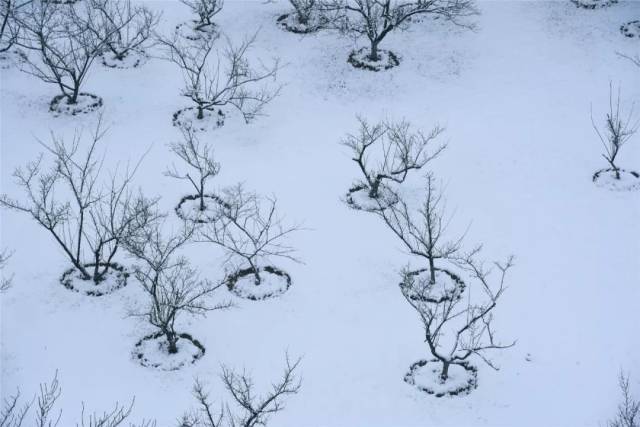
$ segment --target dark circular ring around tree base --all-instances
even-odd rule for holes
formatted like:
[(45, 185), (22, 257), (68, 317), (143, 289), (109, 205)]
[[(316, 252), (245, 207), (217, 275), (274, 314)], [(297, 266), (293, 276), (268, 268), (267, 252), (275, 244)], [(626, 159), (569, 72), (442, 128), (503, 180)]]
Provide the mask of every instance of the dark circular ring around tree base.
[[(451, 301), (455, 296), (455, 300), (459, 300), (462, 296), (462, 294), (467, 285), (464, 282), (459, 276), (452, 272), (446, 269), (435, 268), (436, 271), (442, 272), (448, 275), (459, 287), (459, 292), (446, 294), (439, 298), (438, 299), (425, 297), (417, 294), (407, 295), (411, 300), (418, 301), (434, 303), (438, 304), (447, 301)], [(428, 267), (423, 269), (421, 269), (408, 272), (407, 275), (416, 276), (425, 271), (429, 271)], [(406, 286), (406, 282), (403, 280), (400, 284), (401, 287)]]
[(466, 371), (470, 373), (470, 377), (466, 385), (446, 392), (437, 392), (434, 390), (416, 384), (414, 378), (416, 371), (429, 363), (441, 363), (438, 359), (433, 359), (428, 361), (423, 359), (415, 362), (410, 367), (409, 372), (405, 375), (404, 380), (407, 383), (428, 394), (434, 395), (435, 397), (452, 396), (459, 396), (468, 394), (477, 387), (477, 368), (469, 363), (465, 361), (454, 363), (451, 364), (463, 367)]
[(399, 65), (400, 61), (398, 57), (391, 51), (381, 50), (378, 52), (385, 52), (388, 56), (388, 60), (384, 63), (377, 64), (373, 65), (369, 62), (366, 62), (359, 58), (363, 51), (367, 51), (367, 48), (360, 48), (362, 49), (355, 50), (350, 53), (347, 62), (351, 64), (355, 68), (363, 69), (376, 72), (389, 69)]
[[(389, 190), (391, 194), (394, 194), (394, 200), (387, 200), (383, 203), (381, 208), (367, 208), (360, 205), (354, 200), (352, 195), (357, 192), (370, 189), (367, 185), (358, 184), (351, 187), (348, 191), (345, 197), (345, 203), (350, 207), (356, 210), (360, 210), (370, 212), (376, 212), (394, 205), (398, 202), (397, 196), (393, 192)], [(387, 187), (381, 186), (380, 188), (383, 189)]]
[(63, 100), (68, 99), (68, 95), (58, 95), (54, 97), (50, 103), (49, 107), (49, 111), (59, 114), (69, 114), (73, 116), (80, 114), (86, 114), (96, 110), (102, 106), (103, 102), (102, 98), (96, 95), (89, 93), (84, 92), (80, 92), (78, 96), (86, 96), (94, 99), (94, 102), (90, 104), (84, 106), (80, 109), (74, 110), (69, 113), (61, 111), (57, 108)]
[[(165, 335), (161, 332), (157, 332), (146, 336), (141, 339), (135, 344), (134, 357), (142, 366), (158, 369), (162, 369), (161, 365), (157, 363), (149, 363), (145, 361), (143, 352), (139, 349), (145, 341), (157, 339)], [(191, 361), (191, 365), (203, 357), (206, 351), (205, 347), (196, 339), (187, 333), (179, 333), (178, 337), (189, 341), (200, 350), (198, 354), (194, 355)], [(173, 369), (163, 369), (164, 370), (170, 370), (174, 371), (179, 369), (185, 365), (181, 365)]]
[(586, 2), (583, 0), (571, 0), (577, 7), (585, 9), (593, 10), (608, 7), (618, 3), (618, 0), (602, 0), (598, 2), (597, 0), (593, 2)]
[[(175, 208), (176, 215), (180, 218), (186, 221), (190, 221), (201, 224), (214, 222), (218, 219), (197, 219), (189, 218), (185, 216), (181, 209), (182, 205), (187, 201), (200, 199), (198, 195), (188, 195), (183, 197)], [(204, 197), (212, 200), (216, 203), (220, 205), (224, 209), (229, 209), (232, 207), (230, 205), (218, 196), (214, 194), (205, 194)]]
[(239, 294), (235, 289), (236, 282), (241, 278), (249, 275), (253, 275), (255, 271), (252, 267), (239, 270), (235, 273), (226, 277), (227, 288), (238, 297), (255, 301), (259, 301), (279, 296), (285, 293), (290, 287), (292, 282), (289, 274), (284, 271), (273, 266), (265, 266), (258, 269), (278, 276), (284, 277), (286, 281), (286, 289), (277, 292), (269, 293), (259, 297), (249, 295), (247, 296)]
[[(117, 263), (109, 263), (109, 271), (110, 271), (117, 275), (117, 281), (118, 285), (107, 292), (99, 289), (100, 284), (95, 285), (97, 290), (93, 291), (83, 291), (73, 287), (71, 275), (79, 272), (74, 266), (63, 273), (60, 279), (60, 283), (65, 287), (75, 292), (90, 296), (94, 296), (97, 297), (110, 294), (126, 286), (128, 282), (127, 281), (130, 274), (126, 271), (125, 267)], [(95, 267), (95, 263), (84, 264), (84, 267)], [(99, 263), (99, 266), (106, 266), (108, 263)]]

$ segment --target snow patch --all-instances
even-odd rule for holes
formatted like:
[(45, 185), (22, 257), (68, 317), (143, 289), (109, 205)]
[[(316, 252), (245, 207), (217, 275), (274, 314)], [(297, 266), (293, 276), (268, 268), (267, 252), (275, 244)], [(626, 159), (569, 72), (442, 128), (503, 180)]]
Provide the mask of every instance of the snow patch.
[(442, 397), (446, 395), (453, 396), (465, 395), (472, 391), (477, 385), (477, 369), (468, 363), (454, 364), (450, 365), (448, 371), (448, 377), (446, 381), (442, 381), (440, 377), (443, 364), (439, 361), (434, 359), (429, 361), (425, 360), (421, 360), (414, 363), (410, 368), (404, 379), (408, 384), (413, 385), (420, 390), (438, 397)]
[(465, 288), (464, 282), (455, 274), (447, 270), (435, 268), (435, 283), (430, 284), (430, 269), (424, 269), (410, 272), (406, 274), (404, 280), (400, 285), (405, 295), (412, 300), (436, 303), (440, 303), (447, 300), (460, 299)]
[(593, 177), (593, 182), (599, 187), (614, 191), (634, 191), (640, 189), (640, 174), (634, 171), (629, 171), (620, 169), (620, 179), (617, 179), (613, 169), (604, 169), (595, 173)]
[(133, 354), (134, 359), (138, 361), (141, 365), (167, 371), (172, 371), (177, 370), (186, 365), (194, 363), (204, 355), (205, 349), (200, 342), (194, 339), (188, 334), (179, 334), (179, 338), (176, 344), (178, 351), (172, 355), (168, 351), (168, 343), (165, 337), (162, 333), (156, 333), (145, 337), (136, 344)]
[(378, 198), (374, 199), (369, 196), (369, 187), (364, 185), (358, 185), (351, 188), (345, 197), (345, 202), (351, 207), (357, 210), (370, 211), (375, 211), (388, 208), (398, 202), (398, 197), (387, 185), (380, 185), (378, 193)]
[(204, 110), (202, 119), (197, 119), (198, 111), (196, 107), (189, 107), (177, 111), (173, 116), (173, 125), (185, 129), (190, 129), (194, 131), (205, 131), (219, 128), (225, 124), (225, 114), (221, 109), (213, 110)]
[(65, 95), (58, 95), (51, 101), (49, 110), (54, 113), (55, 116), (64, 115), (70, 115), (74, 116), (78, 114), (84, 114), (92, 112), (98, 109), (103, 105), (103, 101), (101, 97), (88, 93), (80, 93), (77, 98), (77, 102), (73, 104), (68, 103), (69, 98)]
[(614, 4), (618, 3), (618, 0), (571, 0), (576, 6), (581, 8), (588, 9), (596, 9), (608, 7)]
[(229, 277), (227, 284), (229, 290), (237, 296), (243, 298), (253, 300), (262, 300), (279, 296), (286, 292), (291, 285), (291, 278), (286, 272), (271, 266), (259, 268), (259, 273), (261, 280), (260, 285), (256, 285), (254, 279), (254, 271), (252, 268), (244, 269)]
[(636, 21), (631, 21), (622, 25), (620, 28), (621, 33), (626, 37), (631, 38), (640, 38), (640, 20), (634, 20)]
[[(109, 294), (127, 285), (127, 280), (129, 274), (124, 267), (114, 263), (112, 264), (101, 282), (97, 284), (92, 280), (88, 280), (84, 279), (81, 272), (74, 267), (66, 271), (62, 276), (60, 280), (61, 284), (67, 288), (76, 292), (91, 296), (101, 296)], [(85, 264), (84, 267), (90, 270), (96, 265), (94, 264)]]
[(294, 13), (282, 14), (277, 20), (277, 25), (286, 31), (301, 34), (308, 34), (317, 31), (321, 29), (326, 20), (317, 14), (312, 15), (307, 23), (301, 23), (298, 18), (298, 14)]
[(221, 210), (225, 206), (225, 202), (217, 196), (212, 194), (204, 196), (205, 210), (200, 210), (200, 198), (196, 195), (191, 195), (183, 197), (175, 209), (177, 216), (184, 220), (189, 220), (198, 223), (204, 223), (213, 222), (220, 218), (222, 214)]
[(145, 52), (141, 51), (133, 50), (121, 59), (117, 59), (112, 52), (106, 52), (101, 55), (101, 61), (104, 66), (111, 68), (123, 69), (134, 68), (138, 67), (144, 64), (149, 59)]
[(372, 71), (380, 71), (389, 69), (399, 65), (400, 60), (392, 51), (378, 49), (378, 60), (376, 61), (369, 58), (369, 48), (364, 47), (351, 52), (348, 58), (348, 62), (355, 67)]

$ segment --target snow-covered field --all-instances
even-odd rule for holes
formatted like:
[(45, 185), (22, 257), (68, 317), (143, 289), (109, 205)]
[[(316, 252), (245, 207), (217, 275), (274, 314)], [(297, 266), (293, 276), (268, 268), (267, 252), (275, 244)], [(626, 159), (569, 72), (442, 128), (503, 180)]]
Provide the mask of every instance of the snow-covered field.
[[(8, 397), (18, 386), (29, 397), (58, 370), (62, 386), (63, 425), (75, 423), (83, 403), (92, 410), (105, 410), (136, 397), (132, 419), (156, 418), (159, 426), (170, 426), (195, 403), (190, 392), (196, 376), (206, 382), (214, 402), (227, 397), (218, 378), (221, 364), (248, 371), (266, 388), (281, 372), (285, 352), (301, 357), (302, 389), (271, 422), (275, 426), (600, 426), (613, 415), (619, 398), (616, 376), (621, 368), (631, 371), (632, 387), (640, 390), (640, 192), (617, 192), (595, 186), (590, 177), (606, 165), (590, 120), (590, 105), (600, 118), (608, 104), (609, 82), (622, 86), (625, 98), (640, 100), (640, 68), (615, 54), (640, 52), (640, 39), (623, 37), (619, 26), (640, 17), (640, 2), (628, 1), (598, 10), (577, 9), (570, 1), (481, 1), (474, 33), (429, 18), (385, 39), (382, 46), (401, 56), (401, 66), (377, 73), (355, 69), (345, 61), (355, 42), (330, 31), (303, 36), (286, 32), (276, 25), (277, 17), (289, 11), (287, 2), (227, 1), (216, 22), (233, 40), (260, 28), (256, 52), (261, 58), (280, 57), (285, 66), (278, 76), (283, 92), (249, 125), (230, 114), (222, 127), (198, 134), (213, 145), (222, 169), (213, 189), (241, 181), (250, 189), (278, 196), (279, 209), (290, 221), (303, 223), (304, 229), (290, 238), (304, 264), (277, 261), (292, 276), (292, 286), (282, 297), (257, 302), (237, 298), (222, 288), (222, 296), (234, 299), (237, 308), (185, 320), (177, 329), (190, 334), (207, 348), (203, 358), (175, 372), (145, 368), (131, 358), (135, 343), (155, 330), (127, 314), (145, 299), (133, 276), (128, 286), (112, 294), (96, 298), (69, 291), (58, 283), (69, 263), (48, 234), (25, 216), (2, 210), (2, 246), (15, 251), (6, 272), (14, 273), (14, 287), (1, 297), (1, 394)], [(478, 361), (478, 387), (467, 396), (433, 398), (402, 381), (412, 362), (430, 358), (419, 320), (398, 289), (399, 271), (411, 259), (375, 215), (350, 209), (341, 200), (359, 174), (340, 138), (357, 129), (356, 113), (369, 119), (404, 118), (426, 131), (438, 122), (446, 127), (447, 150), (429, 166), (446, 185), (447, 204), (456, 213), (449, 230), (455, 236), (471, 225), (465, 241), (485, 244), (484, 256), (491, 260), (517, 255), (508, 290), (495, 313), (497, 330), (504, 340), (517, 339), (516, 347), (494, 354), (498, 373)], [(148, 151), (134, 181), (149, 195), (161, 195), (161, 207), (172, 215), (177, 201), (191, 190), (187, 183), (162, 175), (173, 160), (167, 144), (181, 137), (171, 120), (173, 112), (190, 104), (178, 94), (182, 81), (177, 67), (153, 57), (137, 69), (110, 69), (97, 62), (83, 90), (103, 97), (104, 120), (111, 127), (103, 145), (107, 166), (134, 161)], [(98, 114), (54, 117), (47, 109), (57, 90), (11, 67), (1, 70), (0, 104), (2, 193), (19, 196), (11, 170), (35, 158), (50, 131), (69, 136), (77, 126), (92, 126)], [(192, 244), (184, 252), (205, 278), (223, 279), (222, 252), (212, 245)], [(182, 3), (149, 1), (149, 5), (164, 12), (160, 30), (167, 31), (190, 17)], [(640, 142), (637, 137), (625, 147), (620, 167), (640, 171)], [(421, 172), (408, 183), (410, 196), (421, 199)], [(117, 262), (129, 265), (134, 261), (123, 255)]]

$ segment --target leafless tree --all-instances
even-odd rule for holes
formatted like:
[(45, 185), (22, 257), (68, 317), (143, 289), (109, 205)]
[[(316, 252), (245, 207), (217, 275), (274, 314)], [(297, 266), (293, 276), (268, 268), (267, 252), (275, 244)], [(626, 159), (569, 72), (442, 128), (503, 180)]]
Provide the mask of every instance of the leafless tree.
[(222, 404), (220, 409), (215, 409), (209, 398), (209, 394), (205, 390), (201, 382), (197, 380), (194, 389), (194, 394), (199, 406), (197, 411), (185, 414), (181, 422), (181, 427), (249, 427), (266, 426), (272, 415), (285, 409), (284, 402), (286, 397), (297, 394), (301, 388), (301, 383), (296, 371), (300, 363), (300, 359), (293, 362), (287, 357), (285, 370), (280, 380), (272, 385), (271, 391), (263, 396), (256, 396), (254, 383), (251, 377), (245, 372), (239, 374), (228, 368), (223, 366), (221, 378), (235, 405), (239, 410), (240, 414), (229, 404)]
[(11, 253), (5, 249), (5, 250), (0, 251), (0, 273), (2, 276), (0, 279), (0, 293), (6, 292), (12, 285), (12, 276), (5, 276), (5, 268), (11, 255)]
[[(492, 368), (497, 369), (496, 365), (486, 356), (489, 351), (512, 347), (516, 342), (504, 345), (496, 340), (493, 324), (493, 312), (506, 288), (505, 281), (508, 270), (513, 266), (513, 256), (504, 263), (495, 263), (498, 273), (497, 285), (490, 284), (491, 269), (487, 269), (475, 259), (480, 249), (479, 248), (458, 259), (456, 263), (470, 275), (483, 297), (469, 294), (469, 298), (455, 298), (441, 299), (436, 302), (430, 297), (433, 287), (428, 283), (416, 280), (405, 272), (401, 288), (403, 294), (408, 302), (417, 312), (423, 324), (425, 339), (431, 354), (442, 363), (440, 378), (444, 383), (448, 378), (449, 367), (453, 364), (460, 364), (473, 355), (478, 356)], [(414, 295), (421, 295), (421, 298), (414, 298)]]
[(305, 25), (309, 23), (313, 17), (314, 13), (318, 12), (321, 6), (321, 2), (318, 0), (288, 0), (295, 10), (295, 14), (299, 23)]
[(22, 67), (23, 71), (59, 88), (61, 97), (69, 104), (76, 104), (82, 88), (96, 57), (102, 53), (108, 43), (122, 29), (105, 23), (98, 18), (98, 11), (87, 3), (72, 6), (59, 4), (48, 1), (34, 1), (19, 14), (18, 22), (23, 30), (18, 44), (38, 55), (27, 55)]
[(327, 0), (328, 8), (341, 11), (340, 18), (335, 21), (339, 29), (345, 33), (360, 36), (366, 36), (370, 43), (370, 49), (368, 57), (371, 61), (379, 61), (379, 45), (388, 34), (393, 31), (406, 28), (412, 17), (419, 15), (431, 15), (440, 17), (448, 20), (459, 26), (471, 27), (469, 23), (464, 23), (462, 19), (478, 13), (472, 0), (331, 0)]
[(622, 401), (618, 406), (618, 411), (615, 418), (611, 420), (607, 423), (608, 427), (640, 427), (640, 402), (633, 397), (630, 389), (629, 376), (621, 372), (619, 375), (619, 386), (622, 393)]
[[(38, 427), (57, 427), (62, 416), (62, 410), (55, 410), (56, 404), (63, 392), (58, 380), (57, 371), (54, 377), (49, 383), (41, 383), (37, 394), (29, 403), (20, 403), (20, 395), (19, 391), (5, 399), (0, 416), (0, 427), (20, 427), (33, 407), (34, 411), (33, 424)], [(85, 414), (84, 404), (82, 404), (81, 420), (78, 425), (84, 427), (118, 427), (129, 417), (134, 403), (133, 399), (129, 406), (122, 406), (116, 403), (111, 411), (100, 413)], [(139, 427), (154, 427), (155, 423), (151, 421), (144, 421), (136, 426)], [(136, 427), (132, 423), (130, 427)]]
[[(105, 133), (100, 119), (88, 143), (88, 148), (83, 154), (80, 149), (85, 144), (82, 131), (76, 131), (71, 144), (53, 134), (49, 145), (42, 143), (54, 162), (49, 168), (43, 168), (43, 154), (36, 160), (27, 164), (25, 168), (17, 168), (14, 173), (18, 185), (23, 188), (26, 200), (13, 199), (5, 194), (0, 196), (0, 206), (28, 214), (40, 225), (50, 233), (84, 280), (91, 280), (96, 284), (100, 283), (113, 265), (112, 261), (122, 245), (125, 236), (133, 235), (157, 219), (153, 209), (156, 202), (132, 191), (132, 179), (137, 168), (128, 169), (122, 174), (114, 173), (105, 184), (101, 183), (103, 160), (97, 156), (97, 148)], [(61, 194), (71, 195), (66, 199), (62, 199)]]
[(596, 124), (592, 112), (591, 119), (593, 127), (604, 147), (604, 152), (602, 155), (610, 165), (615, 174), (615, 179), (620, 179), (620, 168), (615, 164), (620, 150), (636, 132), (640, 124), (640, 120), (634, 119), (634, 105), (632, 105), (628, 112), (623, 111), (621, 105), (621, 89), (619, 88), (616, 94), (610, 82), (609, 108), (609, 112), (607, 113), (604, 126), (601, 128)]
[(18, 41), (20, 30), (19, 22), (17, 19), (17, 15), (21, 9), (30, 4), (34, 0), (0, 0), (0, 53), (8, 52)]
[(200, 278), (196, 270), (190, 266), (187, 259), (175, 253), (190, 240), (194, 231), (193, 225), (185, 223), (180, 230), (169, 235), (163, 233), (163, 224), (156, 222), (128, 241), (128, 250), (143, 264), (135, 268), (135, 275), (149, 299), (147, 306), (142, 312), (133, 314), (144, 318), (164, 335), (167, 341), (168, 352), (172, 354), (178, 351), (177, 345), (179, 334), (175, 328), (175, 323), (180, 314), (202, 315), (210, 311), (225, 309), (231, 307), (231, 303), (225, 302), (211, 305), (209, 300), (212, 295), (222, 284), (215, 284), (208, 280)]
[(432, 174), (428, 174), (426, 178), (427, 182), (425, 193), (425, 198), (417, 213), (418, 218), (414, 218), (414, 214), (405, 201), (398, 197), (399, 202), (385, 209), (379, 209), (375, 211), (384, 221), (388, 228), (396, 235), (411, 254), (426, 260), (429, 264), (430, 282), (432, 286), (436, 281), (437, 261), (454, 259), (460, 251), (464, 234), (456, 239), (446, 240), (445, 234), (451, 218), (446, 216), (443, 195), (436, 187), (434, 183), (434, 178)]
[(216, 176), (220, 170), (220, 164), (214, 160), (213, 148), (207, 144), (200, 141), (191, 128), (181, 129), (183, 140), (170, 145), (171, 151), (188, 166), (194, 170), (195, 174), (188, 172), (182, 174), (174, 164), (166, 173), (166, 175), (177, 179), (188, 180), (196, 190), (200, 203), (199, 207), (202, 212), (206, 209), (205, 200), (205, 185), (207, 180)]
[(274, 89), (264, 84), (269, 79), (275, 79), (279, 66), (279, 60), (275, 60), (271, 66), (261, 64), (257, 67), (252, 66), (248, 59), (248, 54), (256, 41), (257, 33), (245, 39), (238, 45), (233, 45), (227, 37), (225, 49), (218, 48), (217, 37), (194, 43), (175, 32), (172, 38), (159, 38), (159, 42), (165, 49), (166, 59), (177, 65), (182, 71), (184, 82), (182, 94), (193, 102), (198, 110), (197, 119), (204, 119), (204, 111), (228, 105), (232, 106), (241, 112), (247, 122), (260, 113), (264, 106), (278, 95), (279, 87)]
[(91, 7), (97, 11), (98, 18), (97, 23), (98, 33), (104, 29), (112, 35), (105, 43), (106, 50), (112, 55), (115, 60), (121, 61), (132, 52), (143, 50), (145, 45), (151, 38), (160, 18), (160, 13), (154, 12), (144, 5), (132, 5), (130, 0), (90, 0)]
[(211, 27), (215, 25), (213, 19), (222, 9), (224, 5), (224, 0), (179, 0), (184, 4), (190, 8), (191, 10), (198, 18), (195, 22), (196, 24), (194, 28), (199, 31), (203, 30), (207, 27)]
[[(370, 199), (378, 199), (381, 186), (387, 181), (399, 183), (404, 182), (410, 171), (420, 169), (437, 156), (445, 149), (446, 144), (440, 144), (432, 149), (431, 145), (444, 130), (440, 126), (436, 126), (427, 134), (417, 131), (413, 131), (410, 124), (405, 121), (396, 122), (388, 121), (380, 122), (374, 125), (370, 124), (362, 117), (358, 117), (360, 126), (358, 134), (350, 134), (343, 140), (343, 144), (352, 150), (353, 156), (352, 160), (357, 164), (364, 178), (361, 184), (368, 188)], [(375, 151), (375, 159), (371, 158), (371, 151)]]
[(255, 285), (259, 285), (263, 282), (260, 273), (263, 260), (275, 258), (285, 258), (293, 261), (300, 262), (294, 256), (295, 249), (283, 241), (292, 233), (300, 230), (299, 226), (284, 226), (282, 218), (278, 216), (276, 209), (277, 199), (273, 197), (263, 197), (246, 190), (239, 184), (225, 190), (223, 198), (225, 204), (222, 210), (221, 218), (214, 222), (205, 224), (199, 231), (197, 239), (202, 242), (216, 243), (227, 251), (227, 262), (239, 259), (248, 265), (254, 276)]

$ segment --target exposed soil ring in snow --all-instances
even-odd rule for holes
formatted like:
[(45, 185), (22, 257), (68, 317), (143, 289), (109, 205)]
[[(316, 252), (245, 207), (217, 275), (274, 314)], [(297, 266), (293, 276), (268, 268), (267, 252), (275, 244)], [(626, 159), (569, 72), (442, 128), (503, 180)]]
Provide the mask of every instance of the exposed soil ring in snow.
[[(101, 296), (110, 294), (121, 288), (126, 287), (129, 274), (124, 267), (116, 263), (111, 263), (104, 279), (96, 285), (93, 280), (85, 280), (76, 268), (71, 268), (64, 272), (60, 280), (61, 284), (70, 290), (90, 296)], [(84, 264), (84, 267), (91, 271), (95, 267), (94, 263)], [(100, 266), (105, 266), (105, 263), (101, 263)]]
[(477, 368), (466, 362), (462, 362), (450, 365), (448, 373), (448, 378), (444, 384), (440, 378), (442, 366), (440, 361), (434, 359), (429, 361), (425, 360), (420, 360), (411, 365), (409, 371), (404, 377), (404, 381), (424, 392), (438, 397), (449, 396), (460, 396), (468, 394), (477, 387)]
[(299, 22), (295, 13), (287, 13), (289, 14), (284, 14), (278, 17), (276, 22), (279, 27), (286, 31), (298, 34), (307, 34), (315, 32), (321, 29), (321, 24), (318, 22), (312, 22), (304, 24)]
[(571, 0), (577, 7), (587, 9), (591, 9), (591, 10), (608, 7), (614, 4), (618, 3), (618, 0)]
[(103, 65), (110, 68), (123, 69), (136, 68), (144, 64), (148, 60), (148, 56), (144, 52), (140, 51), (131, 51), (125, 56), (121, 59), (116, 58), (112, 52), (106, 52), (101, 55), (101, 61)]
[(356, 68), (372, 71), (380, 71), (389, 69), (399, 65), (401, 60), (392, 52), (387, 50), (378, 50), (379, 60), (377, 61), (371, 60), (368, 56), (370, 52), (368, 48), (362, 48), (357, 50), (352, 51), (349, 56), (347, 62)]
[(176, 29), (182, 36), (188, 40), (195, 41), (199, 41), (205, 39), (210, 39), (220, 35), (215, 24), (204, 26), (197, 28), (195, 22), (190, 23), (182, 23), (177, 25)]
[(286, 292), (291, 287), (291, 278), (289, 274), (273, 266), (266, 266), (259, 269), (259, 274), (262, 281), (260, 285), (256, 285), (254, 281), (254, 268), (249, 268), (240, 270), (227, 278), (227, 286), (230, 291), (239, 297), (255, 301), (262, 300), (279, 296)]
[(608, 168), (610, 169), (603, 169), (598, 171), (594, 174), (592, 179), (596, 186), (614, 191), (631, 191), (640, 190), (640, 173), (633, 171), (628, 171), (620, 168), (620, 179), (617, 180), (614, 169)]
[(200, 197), (197, 195), (189, 195), (182, 198), (175, 209), (176, 215), (183, 220), (192, 221), (196, 223), (207, 223), (214, 222), (220, 218), (222, 209), (227, 208), (231, 208), (229, 204), (225, 202), (219, 197), (213, 194), (204, 195), (205, 203), (205, 210), (200, 210)]
[(190, 129), (194, 131), (205, 131), (218, 128), (224, 125), (225, 119), (225, 114), (221, 109), (213, 110), (203, 110), (203, 119), (198, 119), (197, 116), (198, 112), (196, 107), (189, 107), (176, 111), (173, 116), (173, 125), (185, 129)]
[(136, 343), (133, 353), (133, 358), (143, 366), (166, 371), (174, 371), (179, 369), (186, 365), (194, 363), (204, 356), (206, 350), (203, 345), (189, 334), (185, 333), (178, 334), (177, 346), (178, 350), (174, 355), (168, 352), (168, 344), (165, 337), (160, 331), (153, 334), (146, 336)]
[(44, 3), (61, 4), (74, 4), (80, 0), (43, 0)]
[[(412, 300), (439, 304), (445, 301), (459, 300), (462, 296), (464, 290), (466, 286), (462, 279), (457, 275), (445, 269), (436, 268), (436, 279), (435, 284), (430, 285), (430, 278), (429, 269), (425, 268), (407, 273), (404, 281), (400, 284), (408, 298)], [(408, 281), (412, 279), (417, 280), (419, 284), (410, 286)], [(411, 292), (414, 288), (424, 289), (424, 292)], [(423, 284), (424, 287), (419, 286)]]
[(372, 212), (387, 208), (397, 203), (398, 201), (398, 197), (388, 186), (381, 185), (378, 192), (379, 197), (375, 200), (369, 196), (369, 187), (365, 185), (354, 185), (347, 193), (345, 197), (345, 203), (350, 207), (357, 210)]
[(73, 104), (68, 103), (68, 97), (65, 95), (58, 95), (54, 97), (50, 104), (49, 111), (53, 112), (56, 115), (71, 115), (86, 114), (94, 111), (98, 109), (103, 105), (103, 101), (101, 97), (88, 93), (82, 93), (78, 94), (77, 102)]
[(622, 25), (620, 28), (621, 33), (626, 37), (631, 38), (640, 38), (640, 20), (634, 20), (636, 21), (631, 21)]

